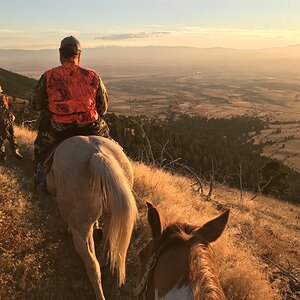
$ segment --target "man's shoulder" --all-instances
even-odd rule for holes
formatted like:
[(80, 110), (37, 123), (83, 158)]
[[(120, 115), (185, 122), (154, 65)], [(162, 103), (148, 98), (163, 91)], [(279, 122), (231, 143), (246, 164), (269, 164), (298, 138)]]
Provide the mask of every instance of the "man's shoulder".
[(42, 76), (46, 76), (48, 74), (59, 70), (63, 68), (62, 67), (61, 65), (59, 66), (57, 66), (50, 69), (46, 70)]
[(87, 72), (91, 74), (96, 77), (100, 77), (99, 76), (95, 70), (83, 67), (84, 66), (79, 66), (79, 69), (85, 71), (83, 72)]
[(62, 69), (63, 66), (61, 65), (57, 66), (56, 66), (47, 70), (45, 73), (57, 70)]

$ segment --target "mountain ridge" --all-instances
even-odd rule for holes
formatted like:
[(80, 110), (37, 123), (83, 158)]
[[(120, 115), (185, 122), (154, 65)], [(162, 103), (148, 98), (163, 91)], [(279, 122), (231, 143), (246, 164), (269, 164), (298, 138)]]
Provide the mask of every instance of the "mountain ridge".
[[(137, 48), (141, 49), (146, 48), (185, 48), (203, 50), (213, 50), (218, 49), (223, 50), (252, 51), (268, 50), (273, 49), (283, 49), (287, 48), (300, 47), (300, 44), (292, 44), (290, 45), (273, 47), (259, 48), (235, 48), (218, 46), (212, 47), (206, 47), (184, 46), (166, 46), (156, 45), (134, 46), (130, 46), (108, 45), (102, 45), (94, 47), (84, 47), (83, 50), (92, 49), (113, 48)], [(40, 51), (55, 51), (59, 50), (55, 48), (33, 49), (11, 48), (0, 48), (0, 51), (4, 50), (5, 51), (25, 51), (29, 52)]]
[[(83, 48), (81, 59), (83, 65), (102, 73), (102, 69), (109, 76), (124, 73), (133, 68), (138, 68), (141, 70), (135, 70), (136, 75), (148, 70), (154, 73), (168, 72), (181, 69), (206, 71), (227, 72), (246, 72), (283, 73), (300, 73), (300, 52), (297, 45), (292, 46), (262, 49), (240, 49), (216, 47), (212, 48), (202, 48), (183, 46), (145, 46), (141, 47), (105, 46), (90, 48)], [(44, 71), (54, 66), (59, 65), (59, 56), (58, 49), (27, 50), (17, 49), (10, 50), (6, 49), (0, 49), (0, 66), (5, 69), (35, 78), (39, 78)]]
[(35, 79), (10, 71), (4, 69), (0, 67), (0, 85), (2, 86), (4, 93), (12, 97), (16, 98), (20, 98), (28, 100), (31, 99), (32, 94), (34, 90), (34, 88), (37, 82)]

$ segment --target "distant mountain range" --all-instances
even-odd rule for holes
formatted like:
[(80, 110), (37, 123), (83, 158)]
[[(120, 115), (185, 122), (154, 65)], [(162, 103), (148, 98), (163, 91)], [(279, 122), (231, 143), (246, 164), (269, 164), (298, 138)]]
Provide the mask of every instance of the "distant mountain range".
[[(300, 73), (300, 44), (285, 47), (255, 50), (243, 50), (223, 48), (207, 48), (146, 46), (148, 47), (127, 47), (109, 46), (83, 49), (82, 56), (82, 65), (93, 68), (105, 76), (109, 76), (150, 73), (165, 72), (169, 70), (191, 69), (201, 71), (252, 72), (259, 72)], [(38, 78), (44, 71), (59, 64), (59, 59), (58, 50), (51, 49), (47, 50), (8, 50), (0, 49), (0, 67), (32, 77)]]
[[(139, 75), (152, 73), (171, 72), (176, 72), (185, 69), (201, 71), (242, 72), (289, 73), (300, 74), (300, 44), (278, 48), (274, 48), (255, 50), (241, 50), (225, 48), (204, 48), (182, 47), (156, 47), (152, 46), (144, 47), (125, 47), (111, 46), (83, 49), (82, 56), (82, 65), (95, 69), (106, 77), (112, 76)], [(30, 99), (37, 80), (28, 77), (38, 78), (46, 70), (60, 64), (59, 59), (58, 50), (53, 49), (43, 50), (21, 50), (17, 49), (9, 50), (0, 49), (0, 83), (7, 94), (20, 98)]]

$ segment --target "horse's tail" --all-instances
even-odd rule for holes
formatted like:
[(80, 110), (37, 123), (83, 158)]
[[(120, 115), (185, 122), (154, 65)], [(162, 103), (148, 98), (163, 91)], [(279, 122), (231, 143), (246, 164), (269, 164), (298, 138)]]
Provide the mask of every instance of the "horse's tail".
[(118, 161), (111, 155), (100, 152), (93, 155), (90, 166), (92, 177), (92, 183), (95, 191), (101, 191), (101, 195), (103, 195), (103, 200), (104, 206), (108, 208), (111, 214), (111, 219), (108, 231), (108, 241), (103, 241), (104, 243), (109, 242), (109, 252), (110, 266), (113, 271), (117, 270), (119, 286), (125, 282), (125, 268), (126, 256), (137, 214), (137, 206), (132, 192), (130, 183), (126, 177), (122, 168)]

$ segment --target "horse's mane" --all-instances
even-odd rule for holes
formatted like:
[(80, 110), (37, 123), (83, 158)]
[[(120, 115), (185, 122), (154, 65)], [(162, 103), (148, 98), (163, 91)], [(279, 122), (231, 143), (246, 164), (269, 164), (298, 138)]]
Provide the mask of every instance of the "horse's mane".
[(212, 262), (212, 252), (208, 242), (200, 237), (195, 236), (195, 232), (200, 228), (198, 226), (194, 226), (187, 223), (181, 223), (177, 222), (170, 225), (165, 228), (158, 242), (158, 246), (160, 246), (160, 251), (164, 252), (177, 245), (183, 243), (187, 243), (190, 248), (188, 272), (188, 279), (192, 287), (194, 298), (199, 300), (204, 299), (208, 300), (211, 299), (225, 299), (224, 294), (219, 282), (217, 274)]
[(201, 244), (191, 246), (190, 258), (189, 271), (189, 277), (193, 291), (195, 299), (204, 299), (208, 300), (225, 299), (224, 293), (221, 287), (219, 282), (217, 273), (213, 264), (211, 248), (205, 246)]

